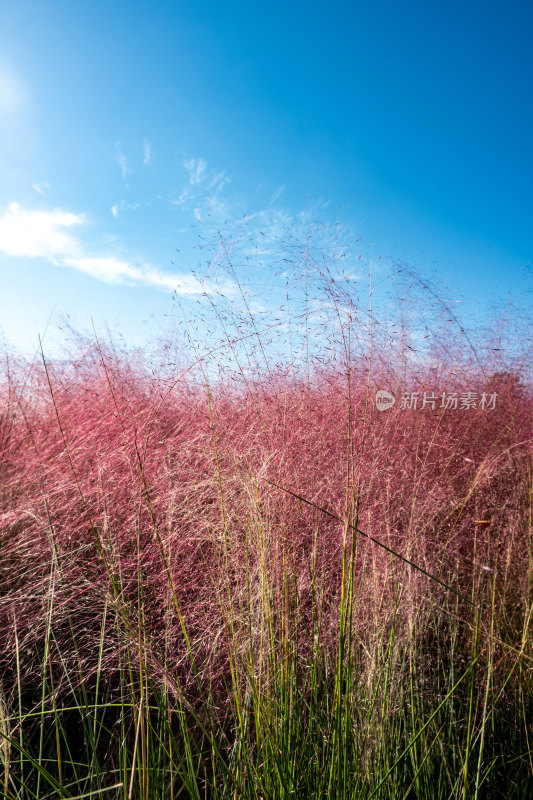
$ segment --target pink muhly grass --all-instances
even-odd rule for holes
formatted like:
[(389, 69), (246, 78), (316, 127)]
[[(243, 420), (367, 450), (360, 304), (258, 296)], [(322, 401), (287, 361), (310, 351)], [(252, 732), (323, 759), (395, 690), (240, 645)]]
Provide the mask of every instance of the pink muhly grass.
[[(28, 687), (39, 682), (38, 654), (47, 628), (47, 607), (56, 642), (50, 658), (64, 676), (55, 691), (67, 692), (65, 665), (86, 682), (100, 670), (111, 685), (131, 647), (140, 649), (151, 676), (174, 692), (178, 684), (195, 697), (195, 679), (175, 604), (180, 610), (200, 675), (223, 705), (229, 672), (227, 633), (229, 603), (236, 646), (244, 660), (250, 657), (249, 629), (257, 661), (265, 631), (266, 598), (270, 598), (277, 631), (282, 630), (284, 573), (294, 576), (302, 663), (316, 644), (310, 563), (315, 558), (317, 588), (324, 586), (321, 645), (333, 652), (337, 645), (342, 552), (354, 533), (266, 482), (267, 478), (346, 519), (352, 489), (358, 493), (358, 527), (462, 591), (471, 592), (473, 574), (480, 568), (499, 572), (503, 588), (525, 578), (517, 565), (526, 545), (523, 511), (527, 490), (524, 478), (532, 458), (532, 392), (517, 398), (513, 380), (504, 374), (491, 383), (499, 389), (498, 411), (400, 411), (397, 373), (384, 361), (372, 369), (370, 394), (365, 369), (348, 377), (337, 364), (314, 371), (312, 385), (280, 368), (264, 378), (249, 379), (241, 389), (221, 380), (206, 384), (191, 372), (172, 384), (146, 372), (142, 363), (96, 343), (69, 364), (40, 368), (14, 364), (4, 391), (10, 393), (2, 421), (0, 650), (4, 667), (12, 669), (16, 646), (22, 654), (21, 679)], [(409, 635), (411, 615), (446, 592), (361, 537), (356, 537), (354, 637), (362, 642), (377, 635), (377, 625), (399, 613)], [(380, 414), (372, 403), (376, 388), (391, 387), (399, 399), (394, 409)], [(458, 391), (488, 388), (481, 379), (459, 379), (441, 372), (438, 387), (452, 385)], [(435, 376), (418, 372), (406, 381), (422, 393), (434, 389)], [(103, 656), (95, 649), (105, 611), (107, 615)]]

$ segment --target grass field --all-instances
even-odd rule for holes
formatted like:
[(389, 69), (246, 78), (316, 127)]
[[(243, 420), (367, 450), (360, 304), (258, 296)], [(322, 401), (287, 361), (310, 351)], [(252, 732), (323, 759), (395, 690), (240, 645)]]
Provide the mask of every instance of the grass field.
[[(267, 800), (290, 798), (528, 798), (533, 796), (533, 396), (528, 355), (503, 359), (500, 332), (481, 355), (445, 313), (430, 357), (414, 363), (408, 334), (389, 341), (330, 291), (329, 301), (339, 338), (329, 357), (311, 358), (310, 310), (299, 324), (297, 355), (275, 358), (250, 314), (247, 329), (220, 311), (221, 338), (211, 352), (164, 347), (165, 369), (99, 339), (83, 340), (65, 362), (50, 362), (43, 351), (33, 363), (6, 352), (1, 385), (0, 446), (0, 786), (5, 798), (247, 798)], [(397, 402), (387, 411), (377, 410), (374, 396), (379, 389), (394, 393)], [(455, 391), (458, 407), (441, 407)]]

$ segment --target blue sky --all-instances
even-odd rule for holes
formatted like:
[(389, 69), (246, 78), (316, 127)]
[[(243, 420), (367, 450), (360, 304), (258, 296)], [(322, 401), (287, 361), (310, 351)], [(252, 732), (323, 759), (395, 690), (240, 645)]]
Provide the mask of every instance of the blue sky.
[(251, 286), (258, 314), (281, 299), (270, 283), (274, 263), (288, 253), (280, 243), (288, 231), (305, 242), (305, 228), (314, 220), (335, 223), (344, 269), (360, 282), (372, 263), (378, 285), (393, 261), (411, 264), (422, 274), (434, 274), (461, 304), (466, 319), (482, 314), (498, 298), (530, 303), (533, 259), (532, 52), (533, 3), (528, 0), (434, 4), (421, 2), (309, 3), (212, 3), (98, 0), (83, 2), (20, 0), (0, 6), (0, 325), (6, 339), (23, 350), (35, 349), (39, 333), (51, 349), (61, 336), (57, 326), (67, 313), (76, 326), (89, 331), (91, 316), (100, 331), (106, 323), (133, 346), (163, 330), (176, 299), (191, 311), (203, 291), (220, 290), (240, 302), (233, 277), (222, 272), (219, 231), (234, 244), (235, 275)]

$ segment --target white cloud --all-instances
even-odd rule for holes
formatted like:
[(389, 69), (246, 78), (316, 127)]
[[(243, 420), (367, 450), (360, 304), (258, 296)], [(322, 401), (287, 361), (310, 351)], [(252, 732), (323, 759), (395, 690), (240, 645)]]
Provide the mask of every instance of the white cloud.
[(224, 171), (220, 171), (222, 172), (215, 173), (209, 184), (209, 189), (216, 187), (216, 191), (221, 191), (224, 187), (226, 183), (231, 183), (231, 180), (225, 175)]
[(233, 217), (229, 202), (223, 197), (216, 195), (212, 195), (205, 198), (205, 207), (208, 213), (216, 219), (229, 218)]
[(121, 203), (115, 204), (111, 207), (111, 212), (115, 219), (125, 210), (129, 210), (134, 211), (142, 206), (139, 202), (133, 203), (126, 203), (123, 201), (119, 202)]
[(146, 167), (152, 164), (155, 157), (153, 151), (152, 145), (146, 137), (143, 141), (143, 163)]
[(40, 257), (57, 264), (67, 255), (76, 254), (79, 246), (77, 240), (63, 229), (82, 224), (85, 220), (84, 215), (77, 215), (57, 209), (49, 211), (35, 211), (24, 210), (18, 203), (11, 203), (6, 211), (0, 218), (0, 251), (10, 256), (27, 257)]
[(36, 192), (43, 196), (46, 196), (49, 188), (50, 188), (50, 184), (48, 182), (44, 181), (40, 183), (33, 184), (32, 187)]
[(230, 283), (217, 287), (211, 283), (203, 283), (193, 276), (165, 272), (148, 264), (137, 265), (111, 254), (95, 255), (88, 252), (84, 244), (65, 230), (83, 224), (86, 220), (85, 215), (66, 212), (59, 209), (48, 211), (25, 210), (18, 203), (11, 203), (8, 208), (0, 217), (0, 253), (15, 257), (40, 258), (55, 265), (72, 268), (105, 283), (133, 286), (145, 286), (164, 291), (175, 291), (181, 295), (197, 295), (212, 293), (218, 288), (228, 295), (235, 294), (236, 288)]
[(271, 200), (271, 204), (274, 204), (279, 198), (284, 191), (285, 189), (285, 185), (281, 185), (274, 193), (272, 196)]
[(180, 193), (179, 197), (170, 201), (171, 205), (182, 206), (186, 205), (187, 201), (191, 196), (191, 192), (186, 186)]
[(242, 217), (242, 201), (231, 200), (225, 192), (226, 186), (232, 182), (224, 171), (208, 170), (207, 160), (201, 158), (191, 158), (183, 160), (183, 165), (189, 176), (189, 181), (182, 189), (177, 199), (170, 200), (170, 204), (189, 212), (196, 221), (205, 225), (210, 220), (215, 227), (221, 224), (228, 224), (235, 228), (247, 228), (253, 236), (255, 226), (249, 225), (255, 217), (255, 225), (271, 239), (281, 236), (296, 223), (294, 215), (283, 209), (272, 207), (285, 191), (285, 185), (281, 185), (273, 192), (266, 208), (254, 211)]
[(207, 170), (207, 160), (200, 158), (193, 158), (184, 160), (183, 165), (189, 175), (189, 182), (181, 191), (177, 199), (170, 200), (170, 204), (189, 211), (199, 223), (206, 223), (206, 217), (216, 218), (220, 223), (225, 218), (233, 216), (228, 200), (223, 195), (223, 191), (226, 185), (231, 183), (230, 178), (225, 175), (224, 171)]
[(185, 169), (189, 174), (189, 180), (191, 185), (196, 185), (203, 181), (206, 177), (207, 163), (204, 159), (200, 158), (196, 159), (192, 158), (184, 160), (183, 165)]
[(124, 180), (129, 171), (130, 171), (127, 162), (127, 160), (123, 152), (121, 147), (120, 142), (117, 141), (115, 145), (115, 153), (114, 158), (118, 163), (121, 169), (121, 173)]
[(276, 251), (271, 248), (267, 248), (256, 246), (245, 248), (243, 250), (243, 254), (249, 256), (259, 256), (272, 255)]
[(84, 257), (64, 258), (64, 264), (85, 273), (96, 279), (110, 284), (134, 286), (146, 286), (167, 291), (175, 291), (183, 295), (195, 295), (202, 294), (206, 289), (199, 280), (193, 277), (163, 272), (149, 265), (137, 266), (123, 260), (111, 256), (103, 257)]
[[(358, 241), (351, 225), (335, 223), (317, 223), (332, 201), (320, 199), (298, 212), (286, 207), (281, 198), (285, 190), (285, 184), (272, 187), (265, 182), (257, 187), (257, 194), (263, 194), (245, 214), (242, 195), (226, 185), (232, 183), (224, 172), (208, 168), (206, 160), (199, 158), (191, 158), (183, 162), (189, 178), (177, 197), (169, 201), (172, 206), (176, 206), (185, 217), (200, 225), (210, 247), (215, 247), (221, 236), (234, 247), (232, 257), (236, 262), (245, 260), (247, 269), (258, 269), (261, 276), (271, 275), (275, 284), (283, 262), (292, 264), (291, 277), (295, 277), (307, 260), (327, 258), (330, 270), (340, 277), (349, 269), (355, 279), (355, 271), (350, 267), (359, 254)], [(218, 256), (211, 265), (216, 264)]]

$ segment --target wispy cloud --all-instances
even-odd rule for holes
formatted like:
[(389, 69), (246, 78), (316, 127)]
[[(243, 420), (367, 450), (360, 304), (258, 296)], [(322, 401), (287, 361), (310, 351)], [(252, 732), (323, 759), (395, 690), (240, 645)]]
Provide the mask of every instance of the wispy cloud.
[(202, 182), (206, 178), (207, 162), (202, 158), (191, 158), (184, 160), (183, 165), (185, 169), (189, 174), (189, 180), (191, 185), (196, 185)]
[(342, 226), (336, 222), (333, 230), (317, 230), (317, 218), (321, 217), (331, 201), (317, 200), (299, 213), (278, 203), (285, 190), (284, 184), (278, 186), (274, 191), (264, 182), (257, 187), (256, 194), (264, 196), (255, 198), (254, 208), (244, 214), (243, 197), (227, 189), (232, 180), (223, 172), (208, 168), (207, 160), (200, 158), (189, 158), (182, 162), (189, 178), (177, 197), (169, 202), (202, 226), (202, 233), (217, 241), (222, 228), (227, 241), (232, 240), (234, 245), (233, 257), (244, 256), (248, 267), (274, 268), (282, 262), (294, 259), (300, 263), (306, 250), (311, 246), (316, 256), (319, 249), (331, 260), (338, 262), (340, 258), (339, 253), (346, 253), (342, 260), (343, 266), (355, 250), (353, 246), (354, 231), (347, 225)]
[(141, 204), (137, 202), (135, 203), (126, 203), (122, 200), (121, 202), (113, 205), (110, 210), (114, 218), (117, 219), (120, 213), (122, 213), (125, 209), (133, 211), (141, 207)]
[(42, 196), (46, 196), (50, 187), (49, 183), (45, 181), (42, 182), (33, 184), (32, 187), (36, 192)]
[(0, 252), (12, 257), (39, 258), (57, 266), (69, 267), (108, 284), (148, 287), (185, 296), (207, 294), (220, 290), (229, 295), (235, 294), (235, 288), (228, 281), (222, 286), (200, 280), (193, 276), (166, 272), (146, 263), (136, 264), (112, 254), (96, 255), (89, 252), (83, 242), (68, 231), (72, 228), (83, 225), (86, 221), (86, 216), (57, 209), (47, 211), (27, 210), (12, 202), (0, 218)]
[(184, 160), (183, 165), (189, 177), (188, 183), (182, 189), (178, 197), (171, 200), (170, 204), (178, 207), (192, 214), (197, 222), (206, 223), (208, 217), (212, 223), (220, 223), (227, 218), (232, 218), (236, 212), (232, 210), (230, 202), (224, 195), (224, 189), (231, 181), (224, 171), (208, 170), (208, 165), (206, 160), (202, 158), (190, 158)]
[[(308, 265), (325, 262), (331, 276), (342, 281), (343, 287), (352, 287), (364, 278), (359, 235), (351, 224), (343, 224), (326, 212), (331, 203), (329, 199), (308, 200), (305, 208), (296, 211), (283, 202), (284, 184), (276, 186), (265, 180), (257, 188), (253, 197), (245, 198), (224, 172), (208, 168), (206, 159), (192, 158), (183, 163), (190, 177), (171, 203), (189, 223), (184, 233), (197, 224), (201, 231), (202, 247), (215, 254), (210, 263), (209, 274), (234, 276), (234, 270), (242, 274), (245, 285), (249, 278), (254, 297), (253, 313), (260, 315), (266, 311), (276, 311), (285, 298), (288, 285), (298, 286)], [(316, 319), (317, 326), (324, 322), (319, 314)], [(317, 342), (324, 335), (317, 333)], [(247, 307), (252, 308), (250, 296)]]
[(273, 194), (271, 199), (271, 203), (273, 204), (277, 201), (284, 191), (285, 189), (285, 185), (281, 185)]
[(149, 140), (146, 137), (143, 141), (143, 163), (146, 167), (153, 163), (155, 157), (152, 146)]
[(226, 176), (224, 171), (222, 171), (214, 174), (209, 184), (209, 188), (212, 189), (214, 188), (218, 191), (222, 190), (225, 184), (231, 183), (230, 178)]
[(125, 179), (127, 175), (130, 171), (125, 154), (123, 152), (121, 147), (120, 142), (117, 141), (115, 145), (115, 151), (114, 158), (119, 165), (121, 170), (122, 178)]

